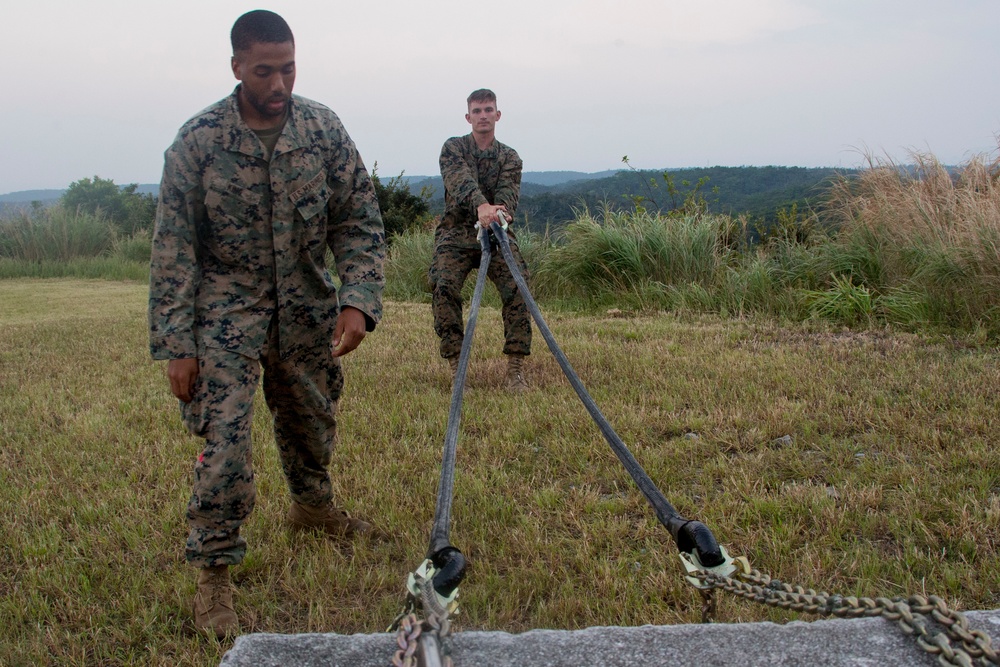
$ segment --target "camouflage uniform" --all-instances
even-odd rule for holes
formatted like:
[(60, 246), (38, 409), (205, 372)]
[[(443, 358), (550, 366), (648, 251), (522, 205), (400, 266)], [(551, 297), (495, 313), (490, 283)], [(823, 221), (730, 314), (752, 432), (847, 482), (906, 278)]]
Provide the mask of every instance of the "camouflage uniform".
[[(156, 359), (199, 358), (199, 373), (192, 402), (180, 406), (188, 430), (205, 439), (205, 448), (195, 467), (193, 492), (188, 507), (189, 535), (186, 552), (189, 562), (201, 567), (240, 563), (246, 546), (238, 530), (254, 506), (250, 429), (253, 398), (261, 374), (283, 468), (293, 499), (312, 506), (331, 501), (330, 464), (336, 429), (336, 410), (343, 383), (339, 362), (329, 350), (340, 306), (353, 306), (365, 314), (367, 331), (375, 328), (382, 311), (384, 232), (373, 185), (353, 143), (335, 113), (317, 103), (292, 94), (283, 130), (271, 155), (238, 113), (237, 91), (188, 120), (166, 153), (151, 261), (149, 316), (151, 355)], [(341, 284), (338, 294), (326, 266), (326, 249), (332, 250)]]
[[(470, 272), (479, 266), (481, 255), (480, 244), (476, 237), (477, 207), (483, 204), (505, 205), (509, 215), (513, 216), (518, 202), (522, 167), (522, 162), (515, 150), (495, 140), (487, 150), (480, 150), (476, 144), (473, 134), (446, 140), (441, 152), (440, 165), (445, 191), (445, 212), (435, 231), (434, 259), (429, 274), (432, 290), (432, 303), (435, 333), (441, 338), (440, 353), (444, 359), (460, 355), (464, 334), (461, 291)], [(532, 335), (528, 310), (502, 255), (496, 248), (488, 268), (488, 276), (501, 295), (505, 337), (504, 354), (529, 355)], [(513, 230), (507, 232), (513, 254), (524, 277), (528, 279), (527, 268), (521, 256)]]

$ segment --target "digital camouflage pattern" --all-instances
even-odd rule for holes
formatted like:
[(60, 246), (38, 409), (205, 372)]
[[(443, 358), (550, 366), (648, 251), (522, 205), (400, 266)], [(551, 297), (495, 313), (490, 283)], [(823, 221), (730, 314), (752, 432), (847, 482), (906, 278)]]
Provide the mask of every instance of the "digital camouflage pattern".
[(438, 236), (439, 241), (443, 235), (447, 243), (479, 249), (475, 227), (478, 216), (477, 209), (481, 204), (505, 205), (510, 216), (514, 215), (518, 204), (522, 169), (522, 161), (514, 149), (496, 140), (488, 149), (480, 151), (471, 133), (464, 136), (450, 138), (443, 146), (439, 160), (445, 193), (445, 211), (438, 228), (446, 233)]
[[(470, 272), (479, 266), (481, 253), (475, 225), (478, 218), (477, 208), (484, 203), (505, 205), (512, 218), (518, 203), (521, 179), (522, 162), (515, 150), (495, 140), (487, 150), (480, 150), (470, 134), (460, 137), (454, 137), (445, 142), (439, 160), (445, 191), (445, 212), (435, 231), (435, 252), (429, 274), (432, 290), (432, 304), (435, 331), (441, 340), (440, 351), (442, 357), (449, 358), (460, 354), (464, 332), (461, 289)], [(487, 275), (497, 288), (502, 300), (505, 337), (504, 354), (530, 354), (531, 328), (527, 307), (502, 256), (494, 252)], [(511, 249), (524, 277), (528, 279), (527, 268), (518, 248), (513, 230), (508, 228)]]
[[(475, 248), (440, 242), (441, 233), (438, 229), (433, 262), (429, 274), (432, 287), (432, 306), (434, 318), (434, 330), (440, 339), (440, 355), (446, 359), (460, 355), (464, 334), (461, 291), (468, 275), (480, 265), (481, 251), (478, 241)], [(507, 355), (514, 354), (529, 355), (532, 335), (528, 310), (523, 298), (498, 247), (494, 247), (487, 273), (488, 277), (496, 287), (501, 298), (505, 339), (503, 353)], [(512, 231), (507, 230), (512, 252), (523, 276), (528, 279), (527, 267), (521, 255)]]
[(263, 364), (263, 389), (275, 422), (274, 435), (292, 499), (307, 505), (320, 506), (333, 497), (329, 470), (336, 433), (336, 409), (344, 384), (339, 362), (325, 347), (283, 361), (277, 351), (275, 329), (259, 361), (222, 349), (206, 348), (199, 360), (199, 373), (192, 403), (181, 403), (182, 418), (192, 434), (206, 439), (204, 449), (195, 466), (192, 491), (187, 510), (189, 533), (186, 546), (186, 559), (197, 567), (240, 564), (247, 545), (238, 530), (253, 510), (256, 494), (251, 461), (251, 435), (252, 407)]
[[(292, 94), (285, 125), (269, 159), (259, 138), (241, 119), (235, 93), (187, 121), (166, 153), (152, 252), (149, 307), (150, 349), (154, 359), (199, 358), (199, 373), (192, 402), (180, 406), (188, 430), (206, 442), (195, 468), (193, 490), (188, 506), (189, 534), (185, 556), (200, 567), (240, 563), (246, 547), (238, 529), (253, 509), (255, 499), (250, 430), (253, 399), (263, 367), (263, 386), (284, 471), (293, 500), (317, 506), (331, 500), (332, 487), (328, 471), (336, 433), (336, 409), (344, 382), (338, 359), (332, 358), (330, 346), (340, 306), (352, 306), (365, 313), (367, 329), (374, 329), (382, 313), (384, 233), (374, 188), (354, 145), (336, 115), (325, 106)], [(341, 286), (338, 294), (326, 266), (326, 249), (332, 250)]]
[[(352, 306), (365, 313), (369, 331), (374, 328), (382, 313), (384, 231), (373, 185), (358, 152), (336, 114), (324, 106), (293, 94), (287, 119), (269, 162), (258, 136), (241, 120), (235, 93), (200, 113), (183, 125), (173, 145), (166, 151), (151, 262), (149, 316), (151, 353), (154, 359), (194, 358), (202, 347), (217, 347), (257, 358), (264, 344), (271, 318), (277, 312), (281, 357), (331, 340), (340, 306)], [(337, 292), (326, 267), (326, 248), (332, 249), (342, 287)]]

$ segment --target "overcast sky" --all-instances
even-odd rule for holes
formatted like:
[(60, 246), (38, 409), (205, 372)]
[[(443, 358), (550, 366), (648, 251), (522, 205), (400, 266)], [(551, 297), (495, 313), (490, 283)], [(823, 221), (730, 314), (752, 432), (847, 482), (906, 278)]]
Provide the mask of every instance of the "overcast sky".
[(724, 165), (860, 166), (865, 151), (904, 160), (909, 150), (929, 151), (950, 165), (996, 150), (1000, 123), (1000, 0), (504, 0), (492, 2), (429, 0), (242, 2), (234, 1), (36, 0), (3, 6), (0, 45), (0, 192), (59, 187), (93, 174), (122, 184), (159, 182), (163, 152), (185, 119), (232, 91), (228, 30), (242, 12), (262, 7), (282, 13), (296, 35), (297, 93), (331, 106), (341, 117), (369, 167), (376, 163), (382, 176), (435, 174), (441, 143), (450, 136), (467, 133), (465, 98), (472, 89), (489, 86), (499, 95), (498, 139), (518, 149), (527, 171), (570, 170), (591, 172), (619, 168), (625, 154), (638, 169)]

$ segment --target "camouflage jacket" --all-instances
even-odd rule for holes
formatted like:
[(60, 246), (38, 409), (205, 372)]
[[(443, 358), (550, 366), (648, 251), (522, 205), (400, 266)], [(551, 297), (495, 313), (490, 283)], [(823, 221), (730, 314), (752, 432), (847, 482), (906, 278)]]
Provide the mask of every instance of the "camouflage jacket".
[[(166, 153), (152, 249), (149, 304), (150, 350), (154, 359), (196, 357), (203, 347), (222, 348), (257, 359), (266, 342), (268, 327), (276, 312), (281, 357), (286, 358), (303, 349), (330, 344), (340, 306), (355, 306), (365, 314), (368, 331), (374, 328), (382, 312), (384, 230), (373, 185), (354, 144), (335, 113), (320, 104), (293, 94), (286, 122), (269, 162), (258, 136), (242, 121), (235, 92), (187, 121)], [(326, 267), (327, 248), (332, 251), (340, 283), (339, 294)]]
[(445, 191), (445, 211), (437, 231), (439, 240), (444, 237), (453, 244), (479, 247), (474, 226), (478, 218), (477, 207), (485, 203), (506, 205), (508, 213), (513, 216), (518, 203), (521, 179), (522, 161), (515, 150), (496, 140), (484, 151), (478, 148), (472, 134), (448, 139), (442, 149), (439, 162)]

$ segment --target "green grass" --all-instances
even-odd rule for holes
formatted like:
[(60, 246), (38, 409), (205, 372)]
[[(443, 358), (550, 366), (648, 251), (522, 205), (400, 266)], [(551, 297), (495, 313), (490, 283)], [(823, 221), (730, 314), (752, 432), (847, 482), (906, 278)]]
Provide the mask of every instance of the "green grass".
[[(923, 592), (939, 594), (959, 610), (1000, 607), (1000, 453), (995, 444), (1000, 409), (1000, 354), (973, 338), (849, 331), (815, 322), (782, 326), (704, 316), (582, 317), (558, 311), (547, 321), (599, 406), (651, 477), (683, 515), (704, 521), (731, 552), (783, 581), (834, 592), (870, 596)], [(144, 284), (78, 280), (4, 280), (0, 287), (0, 664), (121, 665), (217, 665), (229, 645), (195, 635), (189, 610), (195, 575), (183, 560), (184, 512), (198, 442), (183, 430), (161, 366), (147, 359)], [(528, 366), (532, 390), (521, 398), (503, 393), (500, 313), (488, 307), (480, 316), (458, 449), (452, 541), (471, 559), (455, 629), (526, 629), (698, 622), (701, 600), (682, 578), (673, 542), (607, 446), (539, 338)], [(392, 543), (340, 549), (315, 536), (290, 535), (281, 525), (288, 500), (263, 403), (256, 405), (254, 461), (259, 492), (257, 508), (244, 529), (251, 547), (244, 565), (235, 569), (237, 609), (244, 632), (382, 632), (401, 607), (406, 574), (419, 564), (428, 545), (450, 392), (446, 367), (437, 355), (428, 304), (387, 302), (385, 321), (345, 363), (347, 389), (341, 405), (335, 480), (337, 496), (347, 508), (392, 532)], [(795, 615), (723, 597), (717, 618), (727, 622), (795, 619)]]
[(96, 279), (116, 281), (148, 281), (149, 271), (149, 262), (133, 261), (116, 256), (75, 258), (70, 260), (48, 260), (34, 261), (13, 259), (0, 257), (0, 279), (29, 278), (67, 278)]

